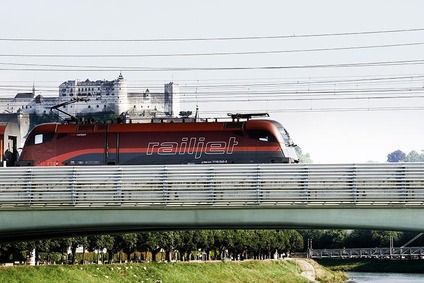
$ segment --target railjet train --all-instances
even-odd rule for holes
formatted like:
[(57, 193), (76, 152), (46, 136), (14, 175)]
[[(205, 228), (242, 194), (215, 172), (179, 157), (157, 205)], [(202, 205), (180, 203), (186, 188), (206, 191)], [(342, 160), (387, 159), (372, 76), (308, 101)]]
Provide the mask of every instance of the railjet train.
[(298, 162), (293, 143), (284, 127), (276, 121), (261, 119), (249, 119), (256, 114), (231, 114), (232, 120), (228, 121), (198, 122), (192, 120), (188, 122), (183, 119), (146, 123), (110, 124), (68, 124), (50, 123), (37, 126), (31, 131), (27, 138), (19, 160), (16, 164), (20, 166), (49, 166), (118, 165), (208, 164), (278, 163), (293, 163)]

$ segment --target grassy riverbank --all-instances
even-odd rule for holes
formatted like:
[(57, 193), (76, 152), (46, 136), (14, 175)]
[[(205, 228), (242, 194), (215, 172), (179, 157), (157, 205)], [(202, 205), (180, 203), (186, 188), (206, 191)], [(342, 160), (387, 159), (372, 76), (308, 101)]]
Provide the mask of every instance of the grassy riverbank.
[(311, 282), (301, 275), (304, 271), (304, 264), (314, 266), (318, 281), (324, 282), (342, 282), (346, 279), (345, 275), (339, 272), (333, 272), (321, 267), (313, 261), (291, 260), (283, 260), (279, 261), (258, 261), (191, 263), (152, 263), (117, 265), (54, 265), (30, 267), (31, 266), (0, 267), (0, 282), (14, 283), (18, 282), (51, 283), (62, 282), (66, 283), (81, 282), (93, 283), (102, 282), (141, 282), (145, 283), (172, 282), (194, 282), (198, 283), (209, 282), (282, 282)]
[(368, 272), (383, 272), (406, 273), (424, 273), (424, 260), (399, 260), (377, 259), (321, 259), (316, 262), (334, 271), (345, 271)]

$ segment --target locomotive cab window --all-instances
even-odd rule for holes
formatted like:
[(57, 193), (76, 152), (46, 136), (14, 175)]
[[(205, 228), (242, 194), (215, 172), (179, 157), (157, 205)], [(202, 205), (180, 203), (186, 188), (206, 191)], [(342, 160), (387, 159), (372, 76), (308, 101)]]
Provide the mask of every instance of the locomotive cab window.
[(273, 123), (277, 128), (281, 134), (286, 145), (287, 146), (295, 146), (295, 145), (291, 139), (288, 133), (284, 127), (280, 124), (277, 122), (273, 121)]

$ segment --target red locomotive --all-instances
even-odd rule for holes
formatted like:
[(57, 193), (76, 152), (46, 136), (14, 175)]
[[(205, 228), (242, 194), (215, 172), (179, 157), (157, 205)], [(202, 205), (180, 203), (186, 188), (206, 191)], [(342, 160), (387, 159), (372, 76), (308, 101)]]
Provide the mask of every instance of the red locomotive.
[[(215, 120), (211, 122), (200, 122), (179, 120), (155, 121), (151, 123), (105, 124), (65, 124), (53, 123), (43, 124), (35, 127), (28, 136), (17, 165), (22, 166), (57, 166), (68, 165), (72, 166), (89, 165), (188, 164), (292, 163), (298, 161), (294, 148), (295, 146), (283, 126), (276, 121), (260, 119), (249, 119), (256, 114), (234, 114), (231, 121), (221, 122)], [(243, 117), (248, 119), (240, 121)]]

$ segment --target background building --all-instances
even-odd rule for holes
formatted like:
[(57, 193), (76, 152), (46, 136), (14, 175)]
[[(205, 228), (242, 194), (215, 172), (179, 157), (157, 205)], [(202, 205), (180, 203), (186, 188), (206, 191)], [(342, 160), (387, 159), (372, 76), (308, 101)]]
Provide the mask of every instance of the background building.
[(135, 121), (142, 121), (146, 118), (159, 117), (174, 117), (178, 116), (179, 110), (179, 86), (171, 82), (164, 85), (164, 93), (151, 93), (148, 88), (143, 93), (135, 92), (128, 92), (127, 83), (121, 73), (116, 80), (110, 81), (103, 80), (93, 81), (88, 80), (84, 81), (68, 81), (63, 83), (59, 86), (60, 100), (59, 104), (76, 97), (90, 99), (85, 103), (71, 104), (64, 106), (62, 110), (75, 116), (101, 112), (112, 112), (118, 115), (125, 115), (129, 118)]

